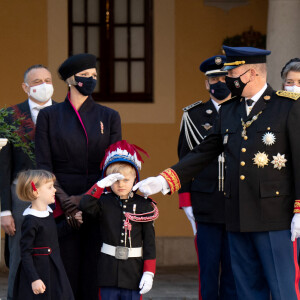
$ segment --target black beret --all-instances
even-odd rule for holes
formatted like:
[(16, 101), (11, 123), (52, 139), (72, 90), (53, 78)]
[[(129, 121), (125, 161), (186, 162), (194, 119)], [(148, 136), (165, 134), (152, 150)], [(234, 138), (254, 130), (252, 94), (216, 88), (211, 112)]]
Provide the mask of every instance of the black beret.
[(58, 70), (60, 77), (64, 80), (75, 74), (84, 70), (92, 68), (96, 68), (96, 56), (86, 53), (81, 53), (83, 54), (78, 54), (70, 57), (63, 62), (60, 66)]

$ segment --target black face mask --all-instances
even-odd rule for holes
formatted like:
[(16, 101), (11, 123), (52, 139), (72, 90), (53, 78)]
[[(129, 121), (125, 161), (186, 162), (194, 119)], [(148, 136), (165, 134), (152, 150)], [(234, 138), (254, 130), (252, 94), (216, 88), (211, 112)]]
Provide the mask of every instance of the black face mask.
[(75, 81), (77, 82), (77, 86), (76, 84), (75, 87), (82, 95), (87, 96), (92, 94), (96, 86), (97, 82), (98, 81), (92, 78), (94, 77), (85, 77), (75, 76)]
[(225, 79), (226, 84), (230, 91), (231, 91), (231, 95), (232, 97), (236, 96), (237, 97), (241, 97), (243, 91), (245, 87), (250, 81), (250, 79), (247, 83), (243, 83), (240, 78), (242, 76), (250, 70), (251, 69), (249, 69), (238, 77), (235, 78), (226, 76)]
[(210, 88), (209, 90), (210, 94), (218, 100), (224, 100), (230, 93), (230, 91), (227, 86), (226, 83), (220, 81), (214, 84), (210, 84)]

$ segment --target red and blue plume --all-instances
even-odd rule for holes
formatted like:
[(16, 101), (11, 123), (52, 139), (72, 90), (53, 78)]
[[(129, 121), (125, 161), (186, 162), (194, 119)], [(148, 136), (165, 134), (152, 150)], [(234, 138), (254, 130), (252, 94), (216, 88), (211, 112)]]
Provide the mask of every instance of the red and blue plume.
[(148, 153), (146, 151), (139, 147), (133, 144), (129, 144), (126, 140), (122, 140), (115, 143), (111, 145), (106, 149), (104, 158), (103, 159), (100, 165), (100, 169), (106, 169), (106, 167), (112, 163), (119, 161), (127, 162), (133, 165), (134, 165), (137, 170), (137, 171), (141, 169), (141, 163), (143, 163), (144, 162), (141, 156), (140, 152), (144, 153), (147, 157), (149, 157)]

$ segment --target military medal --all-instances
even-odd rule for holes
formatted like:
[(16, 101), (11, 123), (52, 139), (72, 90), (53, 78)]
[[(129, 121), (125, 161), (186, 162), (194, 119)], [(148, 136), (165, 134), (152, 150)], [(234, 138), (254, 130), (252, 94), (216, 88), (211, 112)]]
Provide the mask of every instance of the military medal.
[(206, 110), (207, 115), (208, 114), (212, 114), (213, 111), (211, 109), (207, 109), (209, 110)]
[(245, 137), (247, 133), (246, 134), (246, 129), (251, 126), (252, 123), (258, 119), (258, 117), (262, 112), (261, 110), (257, 115), (253, 116), (251, 120), (246, 122), (247, 123), (245, 123), (242, 118), (241, 121), (243, 129), (241, 135), (243, 137)]
[(212, 125), (208, 123), (206, 123), (202, 125), (205, 129), (206, 130), (208, 131), (209, 130), (212, 128)]
[(258, 167), (259, 169), (260, 167), (264, 168), (264, 166), (268, 165), (269, 159), (268, 160), (268, 155), (264, 152), (262, 152), (262, 153), (258, 151), (258, 153), (256, 153), (254, 159), (253, 157), (254, 165), (255, 163)]
[(278, 168), (276, 169), (281, 170), (281, 168), (285, 167), (285, 163), (287, 162), (287, 159), (285, 159), (285, 154), (281, 155), (279, 152), (276, 156), (273, 156), (273, 161), (270, 163), (274, 164), (274, 168)]
[(276, 140), (275, 134), (270, 132), (268, 132), (264, 134), (262, 138), (263, 143), (268, 146), (270, 146), (274, 144)]
[(215, 59), (215, 63), (216, 65), (220, 65), (222, 62), (222, 58), (220, 57), (216, 57)]

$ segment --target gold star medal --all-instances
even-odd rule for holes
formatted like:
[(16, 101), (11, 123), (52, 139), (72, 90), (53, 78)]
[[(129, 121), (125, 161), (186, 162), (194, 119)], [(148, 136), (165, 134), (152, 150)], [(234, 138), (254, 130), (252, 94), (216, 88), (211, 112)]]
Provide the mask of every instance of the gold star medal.
[(270, 163), (274, 164), (274, 168), (278, 168), (276, 169), (281, 170), (281, 168), (286, 167), (285, 163), (287, 162), (287, 159), (285, 159), (285, 154), (281, 155), (279, 152), (276, 156), (273, 156), (273, 161)]
[(275, 134), (271, 132), (268, 132), (264, 134), (262, 138), (263, 143), (268, 146), (270, 146), (274, 144), (276, 140)]
[(259, 169), (260, 167), (264, 168), (264, 166), (267, 166), (269, 161), (268, 156), (265, 152), (262, 152), (262, 153), (258, 151), (258, 153), (256, 153), (254, 159), (253, 157), (254, 165), (255, 163), (258, 167)]

